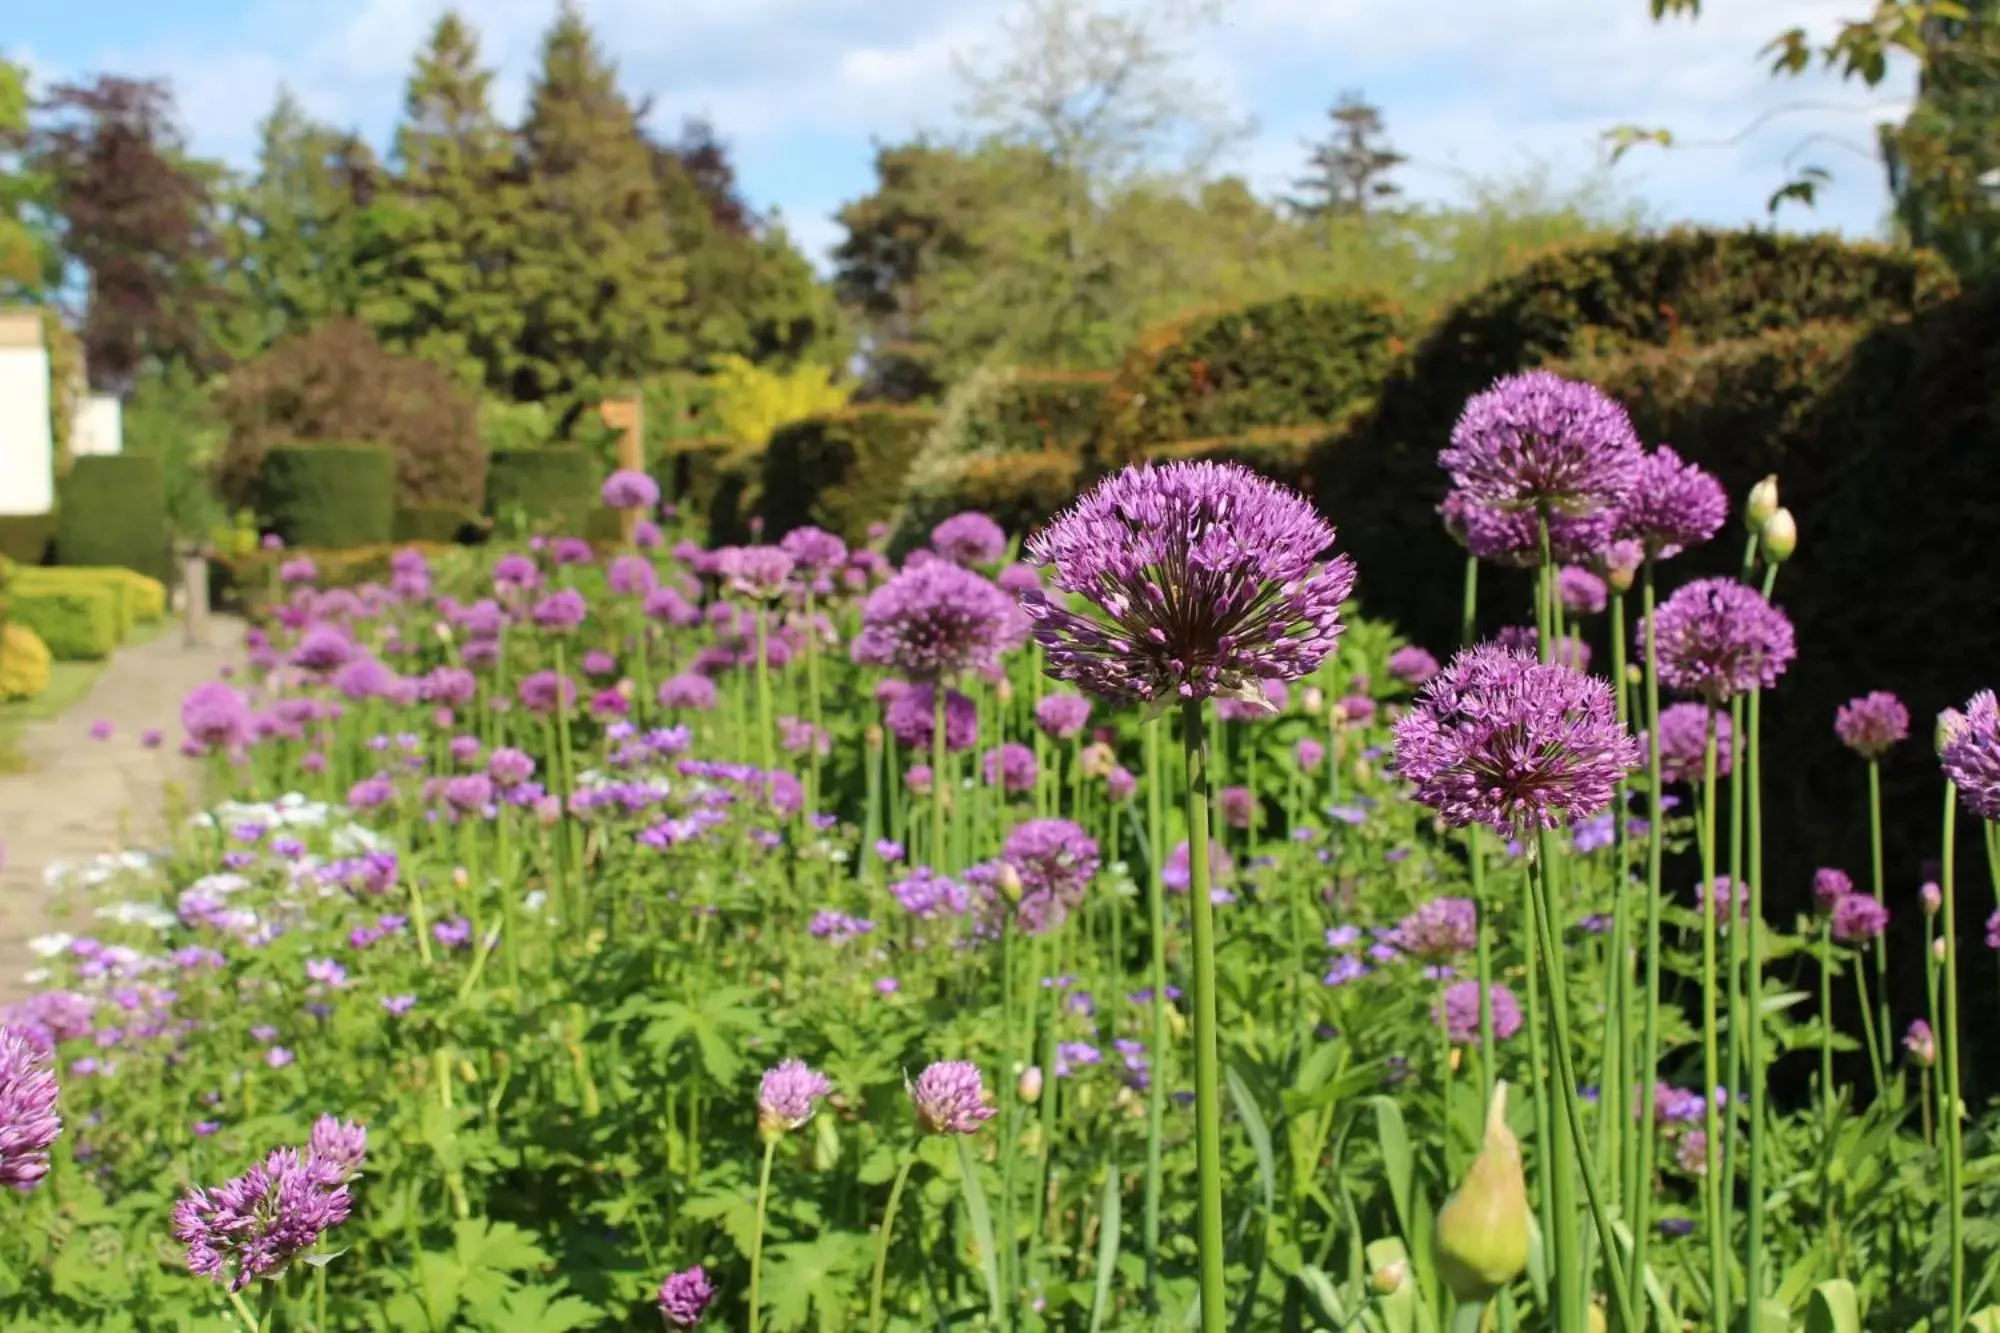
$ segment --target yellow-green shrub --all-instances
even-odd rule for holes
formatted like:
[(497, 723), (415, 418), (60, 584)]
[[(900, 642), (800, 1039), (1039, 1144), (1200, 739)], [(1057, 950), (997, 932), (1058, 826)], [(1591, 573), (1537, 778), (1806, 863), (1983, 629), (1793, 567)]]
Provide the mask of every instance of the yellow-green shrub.
[(0, 702), (34, 698), (46, 689), (50, 679), (52, 658), (48, 648), (37, 634), (25, 624), (9, 623), (0, 626)]
[(851, 389), (833, 383), (829, 367), (806, 363), (786, 372), (758, 365), (740, 356), (729, 354), (714, 358), (710, 409), (726, 436), (748, 447), (761, 447), (778, 428), (809, 418), (839, 413), (847, 407)]
[(8, 625), (21, 625), (35, 632), (57, 661), (96, 660), (109, 656), (121, 640), (120, 617), (124, 594), (109, 583), (80, 584), (70, 588), (22, 586), (17, 582), (9, 588)]
[(42, 567), (19, 570), (16, 580), (30, 586), (58, 588), (86, 585), (105, 585), (117, 589), (124, 606), (121, 617), (127, 625), (156, 623), (165, 616), (167, 601), (167, 593), (164, 583), (124, 567), (101, 566), (97, 567)]

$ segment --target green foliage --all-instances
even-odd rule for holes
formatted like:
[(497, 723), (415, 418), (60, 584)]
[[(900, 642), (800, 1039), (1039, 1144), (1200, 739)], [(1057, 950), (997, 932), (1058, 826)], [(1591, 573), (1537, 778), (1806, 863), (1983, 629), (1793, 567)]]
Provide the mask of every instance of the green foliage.
[(1098, 432), (1113, 379), (1104, 372), (1078, 372), (1049, 369), (1019, 368), (1010, 371), (969, 425), (969, 445), (974, 451), (1053, 452), (1080, 457)]
[(797, 526), (813, 524), (842, 535), (851, 542), (863, 541), (870, 524), (892, 520), (901, 497), (907, 471), (938, 415), (925, 409), (874, 407), (811, 418), (782, 427), (771, 438), (762, 456), (761, 489), (756, 505), (771, 539)]
[(1384, 298), (1368, 292), (1319, 296), (1295, 296), (1230, 310), (1194, 313), (1148, 331), (1135, 340), (1110, 391), (1105, 424), (1095, 460), (1100, 467), (1115, 467), (1136, 457), (1150, 446), (1239, 434), (1252, 430), (1330, 422), (1371, 396), (1404, 346), (1408, 323)]
[(0, 557), (26, 565), (40, 564), (50, 556), (59, 521), (58, 515), (53, 512), (42, 515), (0, 515)]
[(62, 484), (56, 541), (56, 555), (62, 565), (117, 565), (157, 578), (165, 578), (169, 553), (164, 471), (159, 459), (143, 455), (88, 456), (77, 460)]
[(157, 458), (163, 474), (167, 522), (176, 541), (198, 541), (226, 515), (222, 504), (215, 492), (212, 477), (227, 437), (226, 429), (217, 418), (210, 393), (185, 367), (171, 367), (141, 377), (123, 404), (122, 431), (124, 454)]
[(14, 621), (0, 622), (0, 703), (35, 698), (47, 689), (51, 674), (52, 656), (46, 644), (28, 625)]
[(788, 370), (779, 370), (754, 364), (739, 355), (725, 354), (714, 359), (707, 408), (723, 435), (745, 448), (762, 448), (777, 430), (793, 422), (838, 413), (847, 406), (850, 389), (834, 384), (830, 367), (808, 363)]
[[(1309, 495), (1313, 493), (1314, 480), (1312, 468), (1314, 449), (1326, 437), (1326, 426), (1274, 426), (1227, 436), (1154, 446), (1143, 455), (1152, 461), (1199, 460), (1236, 463)], [(1365, 402), (1342, 418), (1349, 421), (1367, 411)]]
[(758, 452), (744, 449), (731, 439), (694, 437), (673, 440), (654, 455), (648, 470), (660, 486), (663, 498), (671, 501), (714, 542), (725, 543), (741, 540), (747, 532), (748, 503), (756, 484), (760, 458)]
[(85, 586), (59, 587), (11, 586), (7, 615), (9, 625), (20, 625), (36, 633), (56, 661), (89, 661), (107, 658), (122, 640), (120, 621), (121, 593), (114, 585), (101, 582)]
[(394, 513), (393, 539), (398, 542), (415, 542), (443, 544), (474, 540), (484, 536), (487, 525), (484, 516), (477, 511), (454, 506), (397, 506)]
[(392, 539), (396, 516), (395, 456), (389, 449), (373, 444), (279, 445), (266, 451), (257, 489), (257, 507), (270, 530), (283, 538), (288, 547), (339, 549), (374, 546)]
[(283, 337), (261, 356), (235, 369), (216, 397), (217, 413), (230, 432), (218, 469), (218, 490), (231, 508), (253, 504), (264, 453), (274, 445), (318, 442), (379, 444), (394, 451), (398, 502), (421, 505), (478, 505), (484, 491), (486, 455), (479, 436), (477, 402), (434, 363), (387, 352), (358, 320), (337, 320), (307, 333)]
[(161, 581), (124, 567), (63, 567), (26, 568), (16, 571), (12, 586), (40, 589), (60, 590), (83, 587), (107, 586), (113, 588), (118, 598), (121, 632), (136, 624), (157, 623), (165, 616), (167, 602), (166, 587)]
[(1900, 229), (1910, 243), (1936, 250), (1967, 281), (2000, 275), (2000, 192), (1993, 189), (1993, 173), (2000, 165), (1995, 146), (2000, 129), (2000, 13), (1988, 1), (1962, 20), (1933, 22), (1916, 101), (1901, 126), (1883, 127), (1881, 145)]
[(1077, 497), (1079, 477), (1079, 460), (1071, 453), (1031, 450), (985, 454), (963, 459), (944, 482), (926, 494), (921, 505), (912, 505), (904, 523), (899, 524), (894, 549), (903, 550), (927, 540), (931, 525), (965, 509), (985, 512), (1010, 533), (1024, 535), (1046, 523), (1051, 515)]
[(539, 402), (519, 403), (491, 396), (481, 398), (478, 418), (481, 441), (488, 453), (523, 450), (541, 447), (556, 442), (558, 425), (547, 404)]
[(554, 446), (542, 449), (496, 453), (490, 461), (484, 511), (505, 531), (519, 518), (531, 528), (581, 535), (599, 505), (600, 469), (592, 453), (576, 446)]

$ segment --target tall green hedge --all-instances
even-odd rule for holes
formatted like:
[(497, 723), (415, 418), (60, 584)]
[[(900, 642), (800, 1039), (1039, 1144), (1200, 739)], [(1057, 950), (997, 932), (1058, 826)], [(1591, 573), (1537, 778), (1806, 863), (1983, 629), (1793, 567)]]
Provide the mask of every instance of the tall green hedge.
[(393, 539), (396, 508), (396, 457), (388, 448), (365, 444), (317, 444), (273, 446), (264, 455), (258, 482), (258, 508), (271, 529), (291, 547), (342, 549), (375, 545)]
[(936, 412), (917, 408), (865, 407), (791, 423), (775, 432), (764, 449), (758, 507), (766, 523), (766, 536), (771, 539), (809, 523), (840, 533), (852, 542), (862, 540), (870, 523), (891, 520), (902, 497), (905, 473), (937, 420)]
[(397, 505), (393, 521), (393, 540), (400, 542), (418, 542), (444, 544), (462, 543), (474, 544), (486, 536), (484, 516), (475, 510), (455, 505)]
[(162, 580), (168, 573), (169, 548), (164, 473), (159, 459), (141, 454), (79, 457), (62, 483), (55, 551), (60, 564), (76, 566), (119, 566)]
[(1091, 460), (1100, 470), (1132, 462), (1154, 446), (1239, 435), (1260, 429), (1330, 422), (1371, 397), (1405, 344), (1410, 326), (1393, 303), (1371, 292), (1299, 295), (1237, 308), (1194, 313), (1147, 331), (1133, 342), (1107, 395), (1106, 416)]
[(0, 556), (23, 565), (39, 565), (49, 558), (52, 551), (58, 525), (58, 514), (51, 512), (37, 515), (0, 515)]
[(592, 510), (599, 506), (599, 464), (591, 452), (576, 446), (554, 446), (535, 449), (496, 451), (489, 460), (486, 484), (486, 513), (504, 528), (518, 509), (534, 528), (555, 530), (570, 535), (582, 535)]
[(998, 452), (1060, 452), (1077, 458), (1090, 446), (1102, 422), (1112, 383), (1111, 373), (1052, 369), (1018, 368), (1008, 372), (1004, 383), (997, 387), (976, 418), (968, 423), (971, 448)]
[(683, 514), (692, 515), (720, 543), (741, 542), (747, 535), (745, 509), (761, 463), (757, 452), (730, 438), (707, 437), (672, 440), (650, 460), (649, 471), (661, 488), (663, 498), (671, 500)]

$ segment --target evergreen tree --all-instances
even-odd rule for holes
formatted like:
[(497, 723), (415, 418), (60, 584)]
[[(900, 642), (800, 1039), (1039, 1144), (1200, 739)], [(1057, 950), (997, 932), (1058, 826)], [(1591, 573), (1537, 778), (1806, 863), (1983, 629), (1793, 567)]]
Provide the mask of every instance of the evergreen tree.
[(1335, 127), (1327, 140), (1311, 147), (1310, 174), (1293, 182), (1304, 197), (1286, 201), (1300, 214), (1310, 218), (1365, 215), (1374, 203), (1392, 198), (1401, 191), (1386, 175), (1408, 159), (1380, 141), (1384, 131), (1380, 110), (1352, 91), (1342, 93), (1337, 104), (1327, 112)]
[(545, 40), (522, 135), (526, 173), (526, 205), (513, 254), (512, 287), (525, 317), (520, 361), (511, 378), (514, 396), (525, 401), (563, 401), (572, 417), (592, 399), (679, 361), (685, 347), (674, 331), (674, 312), (685, 297), (684, 269), (634, 109), (617, 88), (615, 75), (571, 0), (566, 0)]
[(525, 322), (510, 283), (524, 196), (515, 140), (498, 121), (490, 106), (491, 71), (481, 68), (476, 35), (457, 13), (448, 11), (437, 22), (407, 84), (403, 116), (393, 143), (394, 185), (370, 215), (369, 293), (360, 311), (386, 347), (427, 357), (451, 369), (468, 383), (507, 388), (519, 365), (518, 346)]

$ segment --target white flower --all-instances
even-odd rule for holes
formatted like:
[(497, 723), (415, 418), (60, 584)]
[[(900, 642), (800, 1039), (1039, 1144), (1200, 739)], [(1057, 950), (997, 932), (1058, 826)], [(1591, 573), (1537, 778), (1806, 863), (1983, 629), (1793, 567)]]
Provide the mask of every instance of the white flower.
[(97, 918), (111, 920), (126, 926), (145, 926), (161, 931), (169, 929), (177, 923), (178, 917), (155, 904), (131, 902), (120, 902), (97, 907), (93, 914)]
[(28, 947), (37, 957), (50, 958), (64, 953), (76, 938), (71, 934), (64, 932), (53, 932), (32, 937), (28, 942)]

